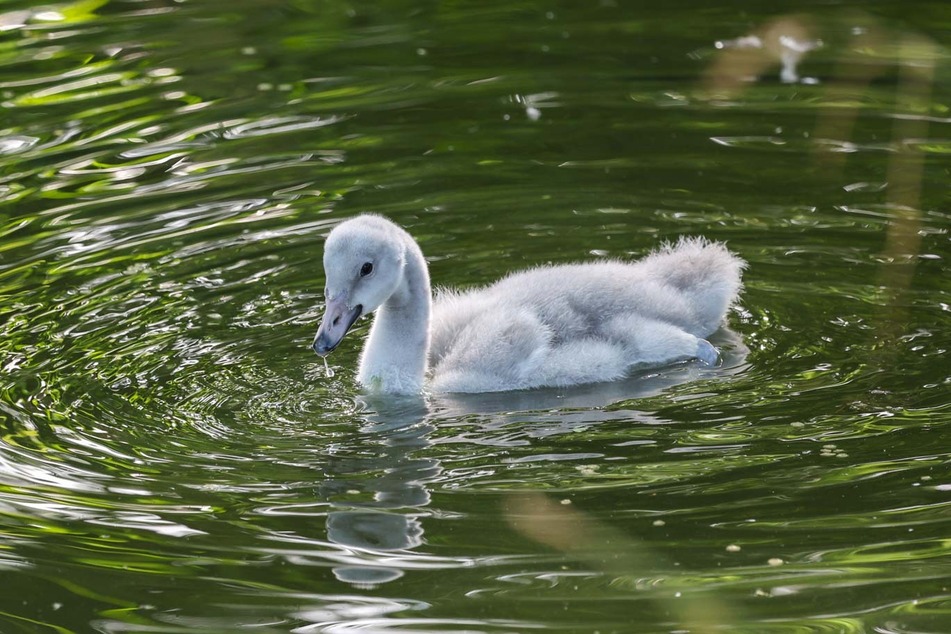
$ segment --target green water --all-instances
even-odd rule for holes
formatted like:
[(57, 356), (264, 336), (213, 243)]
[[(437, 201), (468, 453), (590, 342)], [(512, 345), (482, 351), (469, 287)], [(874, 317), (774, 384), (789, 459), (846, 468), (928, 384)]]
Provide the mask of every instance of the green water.
[[(785, 12), (759, 3), (470, 3), (93, 0), (66, 5), (0, 4), (0, 632), (750, 632), (951, 632), (951, 394), (949, 390), (951, 8), (937, 2), (875, 2), (873, 15), (826, 2), (797, 3), (788, 24), (811, 29), (825, 46), (803, 59), (800, 83), (781, 83), (774, 63), (755, 82), (721, 42), (754, 32)], [(322, 239), (339, 220), (366, 210), (385, 213), (417, 235), (437, 285), (476, 286), (519, 267), (599, 256), (634, 257), (681, 233), (724, 240), (748, 262), (745, 293), (714, 342), (723, 348), (723, 366), (708, 370), (689, 364), (642, 373), (610, 385), (408, 402), (366, 401), (353, 380), (365, 321), (331, 358), (332, 378), (309, 348), (322, 307)]]

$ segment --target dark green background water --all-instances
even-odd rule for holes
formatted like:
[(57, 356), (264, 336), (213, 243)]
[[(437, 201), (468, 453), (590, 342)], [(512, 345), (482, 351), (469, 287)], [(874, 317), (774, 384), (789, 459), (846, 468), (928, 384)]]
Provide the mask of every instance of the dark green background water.
[[(781, 84), (775, 63), (753, 79), (735, 50), (714, 45), (753, 32), (792, 10), (768, 3), (128, 1), (93, 0), (38, 8), (27, 1), (0, 6), (0, 633), (39, 632), (951, 632), (951, 395), (949, 389), (951, 6), (944, 2), (879, 2), (867, 13), (829, 2), (797, 3), (782, 29), (807, 28), (825, 44), (799, 67), (805, 82)], [(518, 267), (598, 256), (636, 257), (668, 238), (691, 233), (725, 241), (749, 262), (744, 296), (717, 341), (725, 363), (714, 371), (680, 365), (602, 386), (469, 398), (435, 398), (425, 404), (364, 402), (353, 381), (362, 328), (332, 357), (333, 378), (308, 348), (320, 314), (322, 237), (341, 219), (366, 210), (385, 213), (417, 235), (438, 285), (480, 285)]]

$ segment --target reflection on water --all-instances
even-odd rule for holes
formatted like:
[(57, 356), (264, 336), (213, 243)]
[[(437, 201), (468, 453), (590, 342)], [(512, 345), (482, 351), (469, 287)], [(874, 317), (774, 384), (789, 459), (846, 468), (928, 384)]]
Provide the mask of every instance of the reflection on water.
[[(368, 414), (359, 432), (377, 449), (369, 455), (355, 456), (342, 452), (336, 453), (328, 462), (320, 488), (322, 495), (332, 502), (334, 509), (327, 515), (327, 535), (329, 540), (341, 546), (359, 550), (381, 564), (387, 561), (399, 562), (398, 551), (411, 550), (423, 544), (424, 529), (417, 512), (430, 504), (430, 495), (426, 482), (436, 479), (441, 472), (440, 462), (432, 458), (415, 457), (429, 446), (428, 437), (435, 428), (425, 421), (424, 410), (410, 398), (402, 404), (382, 403), (379, 411)], [(399, 566), (373, 565), (335, 566), (334, 573), (338, 579), (363, 587), (394, 580), (403, 575)], [(347, 502), (347, 497), (367, 500)]]
[[(327, 458), (319, 487), (320, 497), (328, 501), (334, 510), (327, 513), (327, 539), (361, 555), (374, 564), (335, 566), (334, 573), (338, 579), (365, 588), (402, 577), (400, 551), (416, 549), (424, 543), (424, 525), (419, 511), (430, 504), (429, 482), (439, 482), (443, 469), (439, 459), (420, 457), (431, 445), (430, 437), (435, 434), (434, 417), (478, 416), (477, 427), (437, 441), (441, 444), (470, 444), (501, 447), (530, 444), (530, 439), (584, 430), (606, 420), (626, 420), (634, 413), (618, 405), (608, 410), (601, 408), (624, 399), (632, 400), (660, 394), (675, 385), (706, 378), (723, 378), (740, 370), (748, 350), (735, 332), (724, 329), (711, 339), (723, 350), (720, 368), (709, 368), (692, 363), (672, 368), (657, 369), (625, 381), (560, 389), (472, 395), (441, 395), (428, 399), (375, 397), (363, 402), (363, 424), (359, 425), (360, 442), (350, 451), (342, 447)], [(648, 413), (637, 414), (642, 423), (652, 418)], [(589, 454), (586, 458), (598, 458), (600, 454)], [(367, 456), (367, 444), (373, 448)], [(532, 461), (547, 459), (541, 455)]]
[[(0, 104), (0, 571), (0, 632), (199, 632), (494, 631), (940, 632), (948, 630), (949, 399), (947, 144), (948, 54), (946, 10), (928, 3), (876, 6), (874, 16), (807, 4), (794, 16), (723, 7), (538, 6), (522, 2), (474, 7), (276, 3), (63, 2), (41, 8), (15, 0), (0, 11)], [(724, 240), (750, 263), (743, 299), (714, 341), (724, 355), (715, 369), (688, 363), (633, 374), (625, 381), (563, 389), (382, 401), (360, 396), (352, 374), (365, 324), (327, 370), (307, 347), (321, 309), (320, 245), (341, 218), (368, 210), (386, 213), (419, 237), (436, 284), (468, 288), (528, 266), (603, 257), (633, 258), (682, 233)]]

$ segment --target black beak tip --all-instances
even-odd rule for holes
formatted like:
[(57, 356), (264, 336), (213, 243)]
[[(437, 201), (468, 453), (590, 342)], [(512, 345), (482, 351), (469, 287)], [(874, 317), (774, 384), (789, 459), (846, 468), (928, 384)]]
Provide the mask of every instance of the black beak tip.
[(326, 356), (334, 350), (335, 346), (329, 346), (324, 342), (318, 339), (312, 344), (312, 348), (316, 354), (322, 357)]
[(324, 327), (328, 322), (322, 323), (311, 347), (317, 355), (324, 357), (331, 353), (337, 346), (354, 323), (363, 313), (363, 305), (357, 305), (346, 314), (347, 321), (342, 329), (339, 323), (341, 316), (337, 315), (330, 324), (328, 330), (337, 331), (337, 341), (332, 341), (333, 337), (328, 335)]

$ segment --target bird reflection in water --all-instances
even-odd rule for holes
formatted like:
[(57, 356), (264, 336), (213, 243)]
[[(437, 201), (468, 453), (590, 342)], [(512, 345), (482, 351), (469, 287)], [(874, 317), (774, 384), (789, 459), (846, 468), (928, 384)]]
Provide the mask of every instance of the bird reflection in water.
[[(338, 580), (364, 589), (399, 579), (419, 556), (432, 560), (432, 556), (412, 552), (424, 544), (424, 519), (431, 514), (431, 490), (437, 486), (444, 469), (438, 459), (427, 456), (435, 430), (433, 419), (450, 425), (453, 419), (466, 421), (455, 434), (439, 441), (480, 446), (506, 442), (498, 437), (499, 430), (517, 424), (526, 443), (544, 436), (575, 431), (580, 427), (616, 419), (651, 419), (647, 414), (634, 412), (640, 400), (658, 395), (679, 384), (704, 379), (726, 380), (745, 371), (749, 350), (736, 333), (724, 327), (712, 337), (723, 352), (720, 366), (711, 369), (686, 362), (619, 381), (560, 389), (539, 389), (481, 395), (443, 395), (428, 397), (360, 396), (354, 430), (331, 447), (320, 488), (320, 497), (333, 505), (327, 517), (327, 539), (340, 548), (333, 571)], [(552, 416), (554, 410), (562, 411), (564, 415)], [(583, 416), (572, 414), (582, 407)]]
[[(416, 455), (430, 445), (427, 437), (435, 428), (426, 421), (427, 411), (424, 403), (417, 399), (399, 399), (387, 403), (361, 404), (364, 409), (361, 426), (353, 431), (361, 438), (338, 445), (339, 449), (330, 456), (320, 488), (323, 498), (331, 500), (335, 509), (327, 516), (327, 536), (330, 541), (343, 547), (349, 554), (346, 564), (335, 567), (332, 572), (341, 581), (361, 587), (370, 587), (402, 577), (399, 553), (414, 549), (423, 543), (423, 528), (419, 518), (422, 509), (430, 503), (430, 495), (426, 483), (442, 471), (437, 460)], [(380, 562), (395, 562), (396, 565), (386, 565)], [(386, 552), (393, 557), (381, 557)]]

